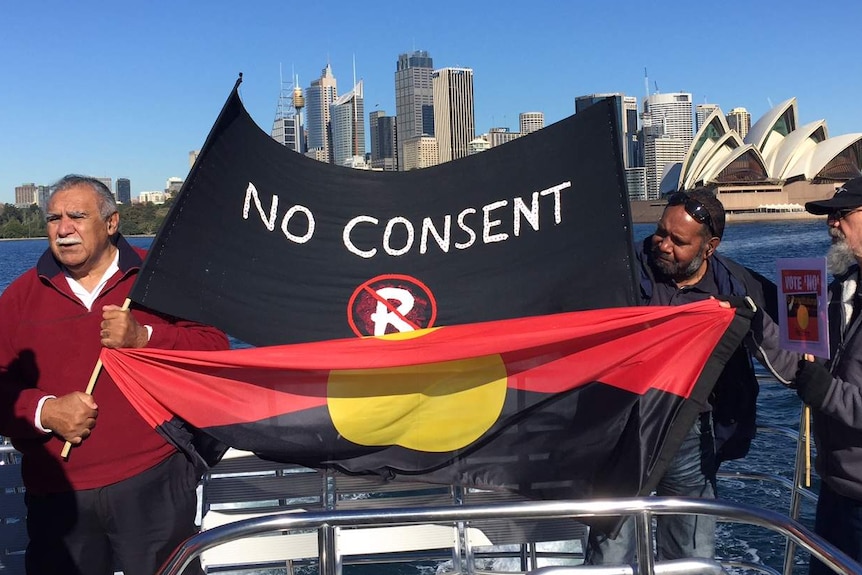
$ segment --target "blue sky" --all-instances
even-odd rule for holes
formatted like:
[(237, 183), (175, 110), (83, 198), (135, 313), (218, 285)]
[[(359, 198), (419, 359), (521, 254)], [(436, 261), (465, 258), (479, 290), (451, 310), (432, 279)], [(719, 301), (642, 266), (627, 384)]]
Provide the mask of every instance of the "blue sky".
[(239, 72), (244, 72), (241, 96), (252, 117), (268, 133), (276, 110), (281, 66), (287, 78), (294, 70), (305, 88), (330, 62), (341, 94), (351, 89), (355, 57), (357, 78), (364, 80), (366, 113), (377, 108), (394, 115), (394, 72), (398, 54), (420, 49), (430, 51), (435, 67), (460, 66), (473, 68), (477, 134), (499, 125), (517, 130), (520, 111), (543, 111), (548, 124), (573, 114), (576, 95), (615, 90), (643, 98), (647, 68), (650, 92), (691, 91), (695, 103), (716, 103), (726, 112), (739, 105), (747, 108), (755, 121), (774, 104), (797, 96), (801, 124), (825, 118), (832, 136), (862, 131), (862, 68), (858, 40), (862, 3), (853, 1), (750, 0), (713, 3), (626, 0), (613, 2), (534, 0), (528, 3), (437, 0), (425, 3), (385, 3), (206, 0), (98, 1), (0, 1), (0, 203), (14, 202), (14, 187), (25, 182), (49, 184), (68, 172), (131, 179), (133, 194), (164, 188), (167, 177), (186, 177), (189, 151), (201, 147)]

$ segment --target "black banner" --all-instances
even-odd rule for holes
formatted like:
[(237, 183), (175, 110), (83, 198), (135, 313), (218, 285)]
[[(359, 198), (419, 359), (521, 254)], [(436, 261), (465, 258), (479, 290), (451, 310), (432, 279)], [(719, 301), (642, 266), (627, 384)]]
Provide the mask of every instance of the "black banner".
[(350, 169), (316, 161), (281, 146), (257, 126), (241, 104), (236, 84), (155, 241), (130, 298), (152, 309), (217, 326), (248, 344), (267, 345), (411, 331), (428, 327), (636, 304), (629, 210), (620, 151), (618, 123), (611, 101), (602, 102), (572, 117), (488, 151), (431, 168), (404, 172), (380, 172)]

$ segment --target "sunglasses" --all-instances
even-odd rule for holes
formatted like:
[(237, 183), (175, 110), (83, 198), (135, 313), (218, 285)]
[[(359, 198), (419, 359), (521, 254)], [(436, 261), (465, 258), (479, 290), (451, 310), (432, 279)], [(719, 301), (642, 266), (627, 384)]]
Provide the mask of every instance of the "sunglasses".
[(683, 192), (676, 192), (668, 197), (668, 206), (683, 205), (686, 213), (699, 223), (706, 225), (711, 234), (715, 236), (716, 234), (710, 214), (704, 205), (700, 202), (690, 197)]
[(858, 207), (849, 208), (834, 210), (828, 214), (827, 219), (832, 220), (840, 220), (855, 212), (860, 210), (862, 208)]

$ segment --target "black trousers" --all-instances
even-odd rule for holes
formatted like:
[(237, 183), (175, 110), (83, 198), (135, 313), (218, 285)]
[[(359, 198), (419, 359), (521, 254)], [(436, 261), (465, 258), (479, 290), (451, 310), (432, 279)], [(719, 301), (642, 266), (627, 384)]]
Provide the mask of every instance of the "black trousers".
[[(825, 483), (821, 482), (816, 511), (814, 531), (828, 541), (837, 547), (855, 561), (862, 562), (862, 502), (839, 494)], [(812, 556), (810, 562), (809, 575), (833, 575), (833, 571)]]
[[(30, 541), (26, 553), (25, 562), (28, 575), (111, 575), (117, 567), (127, 575), (153, 575), (177, 545), (198, 530), (194, 523), (197, 505), (196, 492), (197, 475), (191, 463), (179, 452), (156, 466), (126, 480), (102, 488), (47, 495), (26, 494), (28, 515), (27, 524)], [(200, 571), (198, 566), (185, 573)]]

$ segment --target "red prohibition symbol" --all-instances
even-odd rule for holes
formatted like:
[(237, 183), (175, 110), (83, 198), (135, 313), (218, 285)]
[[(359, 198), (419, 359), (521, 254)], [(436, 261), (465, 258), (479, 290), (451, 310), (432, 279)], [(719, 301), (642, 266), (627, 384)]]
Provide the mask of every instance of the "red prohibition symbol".
[(410, 276), (395, 274), (388, 274), (375, 277), (358, 286), (351, 296), (348, 306), (348, 321), (351, 328), (357, 336), (376, 336), (413, 331), (433, 327), (437, 312), (436, 301), (430, 289), (422, 282)]

